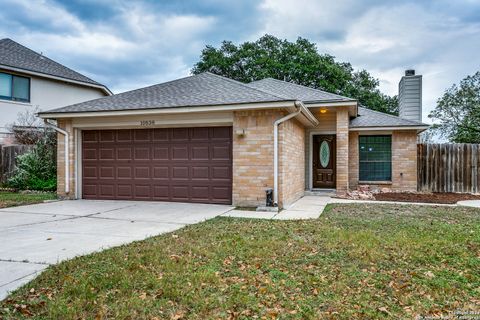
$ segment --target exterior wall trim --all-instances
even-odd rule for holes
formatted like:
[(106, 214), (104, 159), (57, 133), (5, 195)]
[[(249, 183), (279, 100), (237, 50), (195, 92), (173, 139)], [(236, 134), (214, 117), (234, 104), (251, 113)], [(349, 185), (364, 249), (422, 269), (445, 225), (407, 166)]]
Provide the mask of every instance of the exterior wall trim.
[(313, 136), (316, 135), (336, 135), (336, 131), (315, 130), (311, 131), (310, 130), (309, 139), (309, 156), (308, 154), (309, 160), (309, 175), (308, 180), (309, 178), (308, 187), (309, 185), (309, 190), (313, 190), (313, 169), (312, 171), (313, 163)]

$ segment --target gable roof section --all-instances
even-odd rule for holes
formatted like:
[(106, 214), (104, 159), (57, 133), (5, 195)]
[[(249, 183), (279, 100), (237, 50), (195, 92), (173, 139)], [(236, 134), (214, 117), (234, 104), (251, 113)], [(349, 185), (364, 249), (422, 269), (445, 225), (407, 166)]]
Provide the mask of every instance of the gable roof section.
[(390, 127), (423, 127), (427, 128), (429, 126), (421, 122), (410, 120), (404, 119), (400, 117), (368, 109), (364, 107), (358, 107), (358, 116), (350, 121), (350, 128), (365, 128)]
[(317, 102), (334, 102), (357, 101), (350, 98), (316, 89), (305, 86), (292, 83), (271, 78), (261, 79), (247, 84), (249, 87), (254, 88), (289, 99), (300, 100), (307, 104)]
[(110, 93), (107, 87), (79, 73), (40, 54), (10, 39), (6, 38), (0, 40), (0, 68), (3, 66), (8, 68), (9, 67), (29, 72), (39, 73), (44, 75), (51, 76), (82, 83), (86, 85), (105, 88)]
[(206, 72), (171, 81), (114, 95), (72, 105), (44, 112), (43, 113), (87, 112), (104, 111), (135, 110), (198, 106), (208, 106), (251, 103), (292, 101), (296, 99), (288, 99), (259, 90), (250, 87), (240, 82)]

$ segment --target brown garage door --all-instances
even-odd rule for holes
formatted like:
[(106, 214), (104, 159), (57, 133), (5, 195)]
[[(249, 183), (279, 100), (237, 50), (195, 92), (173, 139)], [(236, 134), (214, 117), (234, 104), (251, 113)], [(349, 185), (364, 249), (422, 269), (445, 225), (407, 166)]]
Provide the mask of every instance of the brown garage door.
[(153, 200), (229, 204), (232, 200), (232, 127), (212, 127), (208, 128), (183, 128), (82, 131), (82, 179), (83, 198), (91, 199)]

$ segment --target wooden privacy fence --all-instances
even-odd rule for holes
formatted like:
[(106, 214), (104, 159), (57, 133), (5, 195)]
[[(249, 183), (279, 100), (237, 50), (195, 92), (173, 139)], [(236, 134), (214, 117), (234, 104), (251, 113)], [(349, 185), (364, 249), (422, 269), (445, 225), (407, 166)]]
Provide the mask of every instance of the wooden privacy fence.
[(13, 174), (15, 167), (16, 161), (16, 157), (30, 150), (33, 146), (25, 145), (21, 145), (1, 146), (0, 144), (0, 185), (6, 182)]
[(476, 193), (480, 192), (480, 144), (417, 144), (418, 164), (418, 191), (443, 192)]

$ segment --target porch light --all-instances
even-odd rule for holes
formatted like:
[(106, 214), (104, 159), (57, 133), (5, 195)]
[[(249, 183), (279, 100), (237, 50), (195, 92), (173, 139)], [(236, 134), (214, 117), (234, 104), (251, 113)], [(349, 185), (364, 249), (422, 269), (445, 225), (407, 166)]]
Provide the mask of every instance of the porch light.
[(245, 136), (246, 132), (246, 130), (244, 129), (236, 129), (235, 132), (236, 135), (241, 137), (244, 136)]
[(320, 109), (320, 113), (324, 114), (325, 113), (328, 111), (325, 109)]

